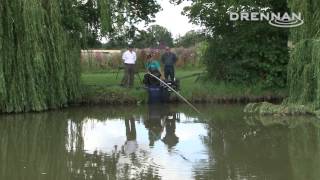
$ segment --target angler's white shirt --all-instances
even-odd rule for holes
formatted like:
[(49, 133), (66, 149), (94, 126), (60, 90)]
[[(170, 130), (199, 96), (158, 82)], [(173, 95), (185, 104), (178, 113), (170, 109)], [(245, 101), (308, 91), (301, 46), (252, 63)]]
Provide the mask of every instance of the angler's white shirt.
[(133, 50), (131, 53), (128, 49), (123, 55), (122, 58), (125, 64), (135, 64), (136, 60), (136, 54)]

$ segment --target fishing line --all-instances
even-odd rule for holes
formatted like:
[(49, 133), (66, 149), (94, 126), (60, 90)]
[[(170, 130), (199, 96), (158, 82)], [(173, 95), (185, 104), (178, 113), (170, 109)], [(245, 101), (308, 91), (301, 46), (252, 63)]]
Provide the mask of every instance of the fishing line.
[(150, 73), (150, 72), (146, 73), (148, 74), (155, 78), (166, 86), (171, 90), (177, 94), (178, 96), (179, 97), (183, 100), (197, 112), (200, 114), (201, 114), (199, 110), (194, 106), (185, 98), (171, 87), (166, 83), (156, 76)]

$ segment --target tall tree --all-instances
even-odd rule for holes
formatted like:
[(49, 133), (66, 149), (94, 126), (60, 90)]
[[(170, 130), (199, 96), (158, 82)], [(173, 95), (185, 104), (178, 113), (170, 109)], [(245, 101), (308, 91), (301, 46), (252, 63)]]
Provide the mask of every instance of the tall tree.
[(304, 20), (304, 25), (297, 28), (291, 29), (290, 39), (293, 44), (293, 48), (291, 51), (291, 56), (288, 68), (288, 81), (289, 93), (288, 102), (294, 104), (311, 105), (312, 108), (319, 109), (320, 107), (320, 71), (319, 67), (320, 61), (320, 55), (319, 51), (320, 47), (320, 6), (319, 1), (315, 0), (305, 0), (301, 1), (295, 0), (289, 0), (289, 4), (291, 9), (295, 12), (302, 12)]
[[(231, 81), (239, 83), (254, 83), (261, 82), (268, 86), (273, 86), (284, 87), (286, 84), (286, 68), (288, 61), (288, 50), (287, 46), (288, 36), (288, 30), (272, 27), (266, 22), (256, 22), (230, 21), (229, 12), (254, 12), (273, 11), (282, 13), (288, 10), (286, 0), (281, 0), (277, 1), (273, 0), (242, 0), (238, 1), (230, 0), (198, 0), (193, 2), (191, 6), (186, 8), (184, 13), (189, 16), (191, 22), (205, 26), (211, 38), (209, 42), (209, 46), (205, 56), (205, 60), (210, 77), (220, 80), (227, 81)], [(176, 3), (182, 2), (179, 0), (171, 0)]]
[(206, 36), (204, 32), (192, 30), (188, 32), (185, 35), (178, 38), (176, 40), (175, 46), (180, 47), (184, 47), (186, 48), (194, 46), (198, 43), (199, 43), (206, 40)]
[[(1, 86), (0, 91), (0, 111), (7, 112), (38, 111), (51, 108), (63, 107), (69, 102), (76, 98), (79, 92), (79, 78), (80, 74), (79, 61), (80, 56), (79, 51), (79, 42), (77, 33), (72, 33), (66, 30), (68, 28), (63, 26), (63, 16), (61, 8), (69, 6), (68, 2), (31, 0), (26, 1), (14, 0), (0, 0), (0, 22), (1, 26), (0, 39), (0, 82)], [(72, 10), (64, 9), (66, 14)]]
[(78, 96), (80, 91), (80, 45), (86, 43), (81, 43), (89, 37), (95, 40), (99, 36), (101, 37), (105, 35), (110, 36), (119, 29), (127, 27), (144, 20), (148, 22), (152, 17), (160, 8), (156, 1), (147, 1), (141, 0), (131, 1), (127, 0), (123, 1), (117, 0), (87, 0), (86, 2), (82, 0), (0, 0), (0, 111), (7, 112), (15, 112), (38, 111), (54, 108), (64, 107), (70, 102), (75, 100)]
[(146, 0), (137, 0), (133, 1), (125, 0), (87, 0), (87, 3), (80, 3), (77, 7), (80, 11), (80, 16), (84, 21), (87, 27), (87, 32), (85, 37), (87, 41), (86, 45), (90, 48), (98, 46), (102, 46), (101, 45), (99, 40), (103, 37), (107, 38), (111, 42), (109, 43), (118, 46), (122, 46), (122, 44), (130, 42), (134, 37), (138, 29), (136, 25), (142, 22), (148, 24), (153, 21), (155, 14), (161, 10), (161, 7), (156, 0), (144, 1)]
[(136, 47), (141, 48), (146, 48), (150, 47), (155, 48), (166, 46), (168, 46), (172, 47), (173, 45), (173, 38), (171, 32), (169, 32), (166, 28), (159, 25), (152, 25), (145, 31), (140, 31), (138, 35), (134, 38), (133, 43)]

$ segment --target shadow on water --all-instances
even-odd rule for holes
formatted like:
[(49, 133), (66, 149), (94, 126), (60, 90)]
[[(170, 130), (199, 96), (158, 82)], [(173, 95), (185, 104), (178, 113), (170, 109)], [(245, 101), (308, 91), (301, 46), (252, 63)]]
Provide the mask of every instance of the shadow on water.
[(320, 121), (312, 117), (249, 117), (244, 116), (241, 106), (233, 106), (213, 105), (199, 107), (203, 115), (200, 117), (186, 106), (158, 105), (159, 106), (123, 107), (89, 107), (73, 108), (61, 111), (0, 116), (0, 179), (7, 180), (36, 180), (44, 179), (49, 180), (120, 179), (231, 179), (244, 179), (299, 180), (303, 179), (314, 180), (320, 176)]

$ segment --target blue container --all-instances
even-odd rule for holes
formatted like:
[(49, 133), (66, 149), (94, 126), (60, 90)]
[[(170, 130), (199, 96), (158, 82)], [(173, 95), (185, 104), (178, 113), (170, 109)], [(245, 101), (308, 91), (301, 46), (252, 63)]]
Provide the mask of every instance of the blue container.
[(162, 101), (162, 90), (161, 86), (149, 86), (148, 89), (148, 103), (151, 104), (161, 103)]
[(161, 101), (164, 103), (168, 103), (170, 98), (170, 91), (169, 93), (168, 88), (164, 87), (162, 87), (161, 90)]

